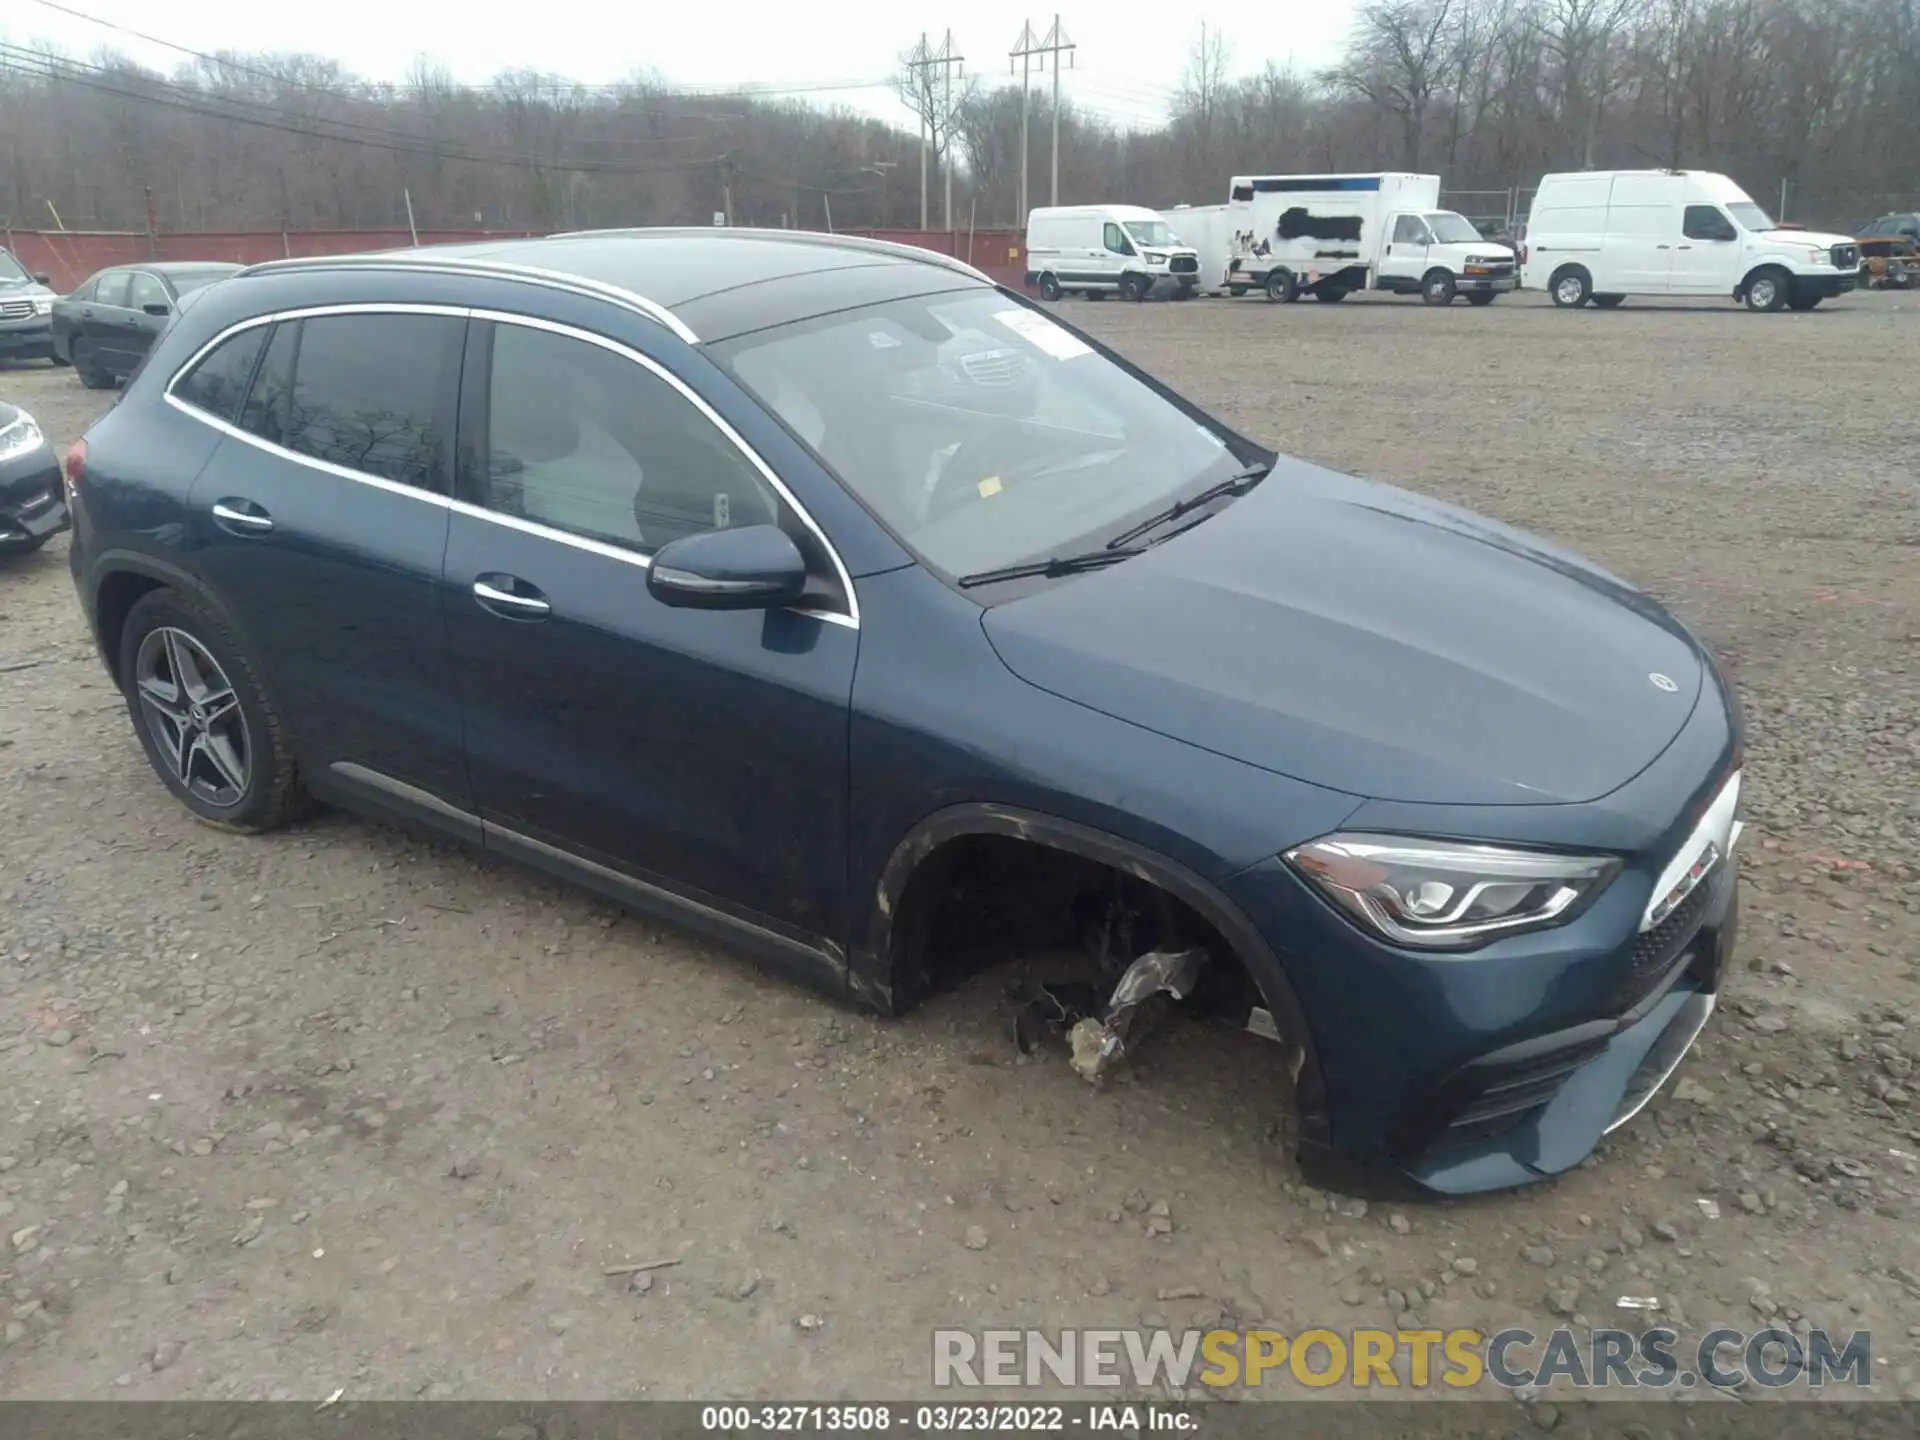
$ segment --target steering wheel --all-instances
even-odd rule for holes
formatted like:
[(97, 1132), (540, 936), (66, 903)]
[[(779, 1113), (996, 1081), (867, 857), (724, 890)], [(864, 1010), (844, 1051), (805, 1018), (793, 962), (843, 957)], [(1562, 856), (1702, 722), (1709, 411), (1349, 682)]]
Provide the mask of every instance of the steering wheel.
[(982, 483), (991, 479), (1004, 479), (1016, 465), (1030, 465), (1034, 458), (1033, 443), (1018, 423), (1002, 420), (989, 429), (968, 438), (949, 456), (928, 496), (924, 518), (929, 522), (939, 520), (963, 507), (987, 499), (994, 491), (981, 492)]

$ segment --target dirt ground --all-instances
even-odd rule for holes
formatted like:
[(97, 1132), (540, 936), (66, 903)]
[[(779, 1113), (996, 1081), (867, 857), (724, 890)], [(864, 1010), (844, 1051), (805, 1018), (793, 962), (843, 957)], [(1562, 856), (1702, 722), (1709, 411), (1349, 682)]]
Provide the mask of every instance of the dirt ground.
[[(1372, 1208), (1304, 1189), (1278, 1143), (1278, 1047), (1185, 1024), (1157, 1037), (1126, 1083), (1093, 1094), (1058, 1056), (1018, 1058), (995, 975), (892, 1023), (855, 1014), (760, 974), (750, 962), (519, 871), (333, 813), (270, 839), (236, 839), (197, 825), (155, 781), (82, 631), (61, 543), (0, 573), (0, 1395), (58, 1398), (883, 1398), (927, 1395), (933, 1327), (1177, 1324), (1532, 1326), (1621, 1323), (1620, 1296), (1658, 1297), (1662, 1317), (1695, 1336), (1713, 1324), (1872, 1329), (1878, 1393), (1920, 1396), (1920, 1120), (1912, 1104), (1920, 971), (1920, 417), (1904, 378), (1920, 367), (1920, 299), (1873, 294), (1800, 315), (1754, 317), (1727, 306), (1560, 313), (1529, 297), (1437, 313), (1410, 301), (1070, 305), (1068, 313), (1247, 430), (1297, 455), (1429, 491), (1558, 538), (1650, 588), (1732, 657), (1751, 723), (1742, 961), (1722, 1010), (1668, 1091), (1585, 1166), (1555, 1183), (1467, 1204)], [(0, 392), (70, 441), (103, 403), (66, 371), (0, 366)], [(608, 1266), (675, 1260), (632, 1281)]]

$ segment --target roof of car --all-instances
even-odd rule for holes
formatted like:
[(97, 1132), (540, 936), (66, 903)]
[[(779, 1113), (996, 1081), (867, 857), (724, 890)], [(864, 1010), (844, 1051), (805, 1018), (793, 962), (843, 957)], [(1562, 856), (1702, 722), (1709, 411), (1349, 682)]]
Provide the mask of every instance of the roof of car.
[(531, 272), (583, 282), (583, 287), (633, 298), (689, 339), (695, 338), (690, 321), (698, 314), (701, 339), (751, 328), (751, 318), (770, 324), (839, 305), (776, 303), (765, 287), (802, 277), (820, 277), (825, 283), (818, 292), (849, 304), (968, 282), (992, 284), (986, 276), (960, 260), (928, 250), (871, 239), (801, 231), (692, 227), (596, 231), (271, 262), (251, 268), (247, 273), (375, 265)]

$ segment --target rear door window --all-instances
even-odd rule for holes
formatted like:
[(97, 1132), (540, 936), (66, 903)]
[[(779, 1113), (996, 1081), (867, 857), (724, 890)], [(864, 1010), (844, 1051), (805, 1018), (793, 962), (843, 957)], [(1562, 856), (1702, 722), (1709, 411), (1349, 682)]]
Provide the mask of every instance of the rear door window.
[(310, 318), (299, 322), (292, 357), (292, 382), (278, 443), (300, 454), (387, 481), (444, 494), (449, 490), (451, 415), (465, 322), (452, 317), (412, 314), (357, 314)]

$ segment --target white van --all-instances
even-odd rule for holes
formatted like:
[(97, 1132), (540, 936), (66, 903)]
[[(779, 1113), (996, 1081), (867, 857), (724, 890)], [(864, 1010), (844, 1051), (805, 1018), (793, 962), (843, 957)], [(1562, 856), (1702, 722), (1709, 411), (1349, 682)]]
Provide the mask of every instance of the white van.
[(1852, 237), (1780, 227), (1729, 177), (1709, 172), (1670, 170), (1576, 172), (1545, 175), (1533, 200), (1521, 252), (1523, 284), (1529, 288), (1544, 288), (1559, 307), (1618, 306), (1627, 295), (1729, 296), (1756, 311), (1806, 310), (1857, 287), (1860, 249)]
[(1337, 302), (1356, 290), (1375, 289), (1420, 297), (1429, 304), (1447, 307), (1458, 295), (1481, 307), (1518, 286), (1514, 250), (1484, 237), (1464, 216), (1440, 208), (1440, 176), (1386, 172), (1360, 174), (1233, 176), (1226, 211), (1232, 242), (1227, 289), (1235, 296), (1254, 288), (1283, 303), (1309, 293), (1322, 301)]
[(1167, 221), (1154, 210), (1130, 205), (1087, 205), (1037, 208), (1030, 213), (1027, 230), (1026, 282), (1050, 301), (1072, 292), (1098, 299), (1111, 292), (1143, 301), (1162, 280), (1174, 283), (1179, 299), (1192, 296), (1197, 282), (1198, 262), (1194, 249), (1182, 244)]

